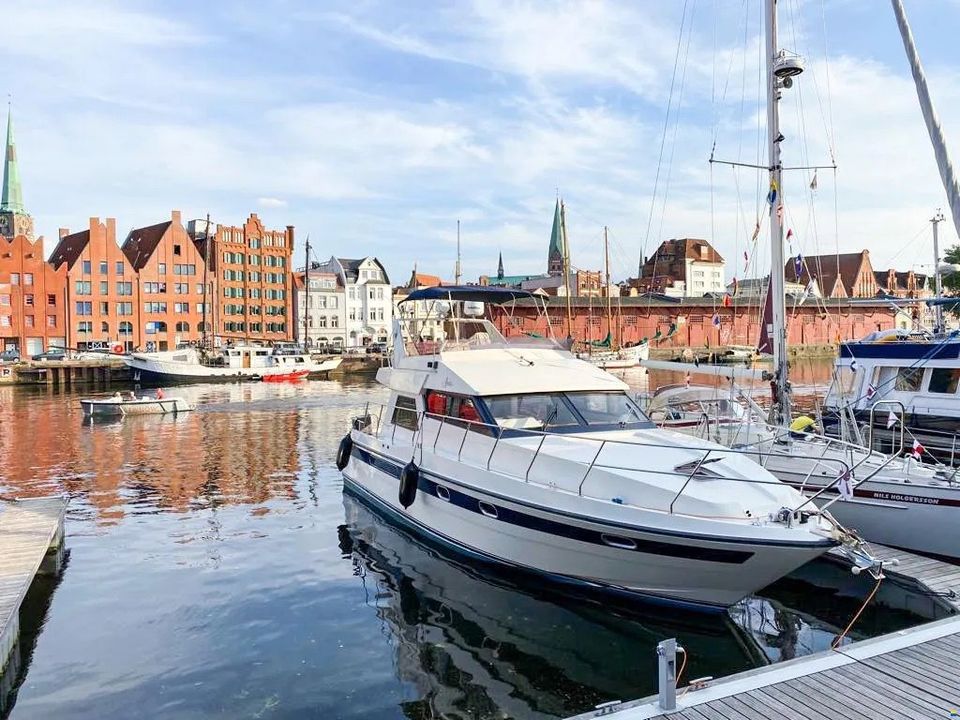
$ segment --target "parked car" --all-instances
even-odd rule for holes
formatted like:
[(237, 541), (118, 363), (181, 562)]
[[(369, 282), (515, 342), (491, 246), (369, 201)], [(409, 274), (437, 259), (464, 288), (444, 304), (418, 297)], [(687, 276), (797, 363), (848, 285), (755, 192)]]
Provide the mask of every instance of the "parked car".
[(31, 356), (32, 361), (60, 361), (66, 359), (66, 354), (64, 350), (56, 349), (51, 349), (44, 352)]
[(387, 351), (387, 347), (386, 343), (373, 343), (367, 346), (366, 351), (369, 354), (385, 354)]
[(345, 353), (349, 355), (362, 355), (365, 351), (363, 347), (351, 347), (346, 349)]
[(15, 348), (11, 348), (0, 353), (0, 362), (7, 363), (14, 362), (18, 362), (20, 359), (20, 355), (19, 351)]

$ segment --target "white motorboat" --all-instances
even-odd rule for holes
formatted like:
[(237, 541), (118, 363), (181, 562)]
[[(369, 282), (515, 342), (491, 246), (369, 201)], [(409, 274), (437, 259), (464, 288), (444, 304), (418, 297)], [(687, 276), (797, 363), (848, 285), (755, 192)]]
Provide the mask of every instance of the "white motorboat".
[(627, 386), (615, 377), (574, 357), (551, 339), (504, 338), (484, 315), (484, 302), (503, 303), (535, 295), (496, 288), (444, 287), (415, 290), (405, 301), (431, 300), (443, 317), (446, 339), (428, 345), (416, 342), (419, 320), (395, 320), (393, 365), (378, 372), (378, 381), (392, 391), (387, 407), (356, 417), (336, 456), (347, 488), (423, 535), (475, 559), (517, 567), (562, 583), (577, 583), (702, 608), (725, 608), (837, 545), (847, 548), (865, 566), (871, 561), (859, 551), (859, 543), (795, 489), (783, 484), (743, 453), (655, 427), (626, 393)]
[(259, 346), (236, 345), (224, 347), (212, 352), (205, 352), (193, 347), (183, 347), (176, 350), (151, 353), (133, 353), (125, 360), (136, 382), (166, 384), (180, 382), (203, 381), (231, 381), (247, 379), (261, 379), (266, 376), (291, 374), (306, 370), (309, 374), (327, 372), (335, 369), (341, 364), (341, 358), (326, 359), (318, 362), (313, 361), (310, 355), (280, 353), (269, 347)]
[[(756, 459), (778, 478), (822, 502), (829, 502), (829, 511), (846, 526), (854, 529), (866, 539), (911, 551), (960, 558), (960, 486), (954, 468), (922, 463), (910, 456), (903, 457), (875, 452), (861, 446), (800, 429), (804, 424), (801, 419), (793, 432), (766, 423), (761, 408), (747, 395), (732, 385), (728, 388), (678, 385), (660, 388), (648, 403), (647, 412), (653, 421), (666, 428), (742, 450), (756, 452)], [(849, 468), (849, 493), (841, 495), (835, 479), (844, 466)]]
[(577, 358), (586, 361), (603, 369), (622, 369), (636, 367), (649, 356), (649, 345), (646, 341), (632, 346), (623, 347), (617, 350), (605, 350), (581, 352), (577, 354)]
[(195, 408), (183, 398), (175, 397), (123, 397), (118, 394), (104, 398), (81, 399), (80, 403), (86, 416), (95, 417), (114, 417), (130, 415), (159, 414), (171, 413), (176, 414), (190, 411)]

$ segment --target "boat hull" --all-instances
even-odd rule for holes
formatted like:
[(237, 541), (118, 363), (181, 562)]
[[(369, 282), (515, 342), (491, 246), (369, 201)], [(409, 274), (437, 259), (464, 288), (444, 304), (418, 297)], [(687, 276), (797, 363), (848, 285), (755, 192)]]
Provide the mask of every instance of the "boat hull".
[[(133, 357), (126, 361), (135, 382), (151, 386), (206, 382), (230, 382), (263, 380), (267, 375), (288, 374), (276, 368), (249, 368), (209, 367), (200, 365), (159, 361)], [(307, 375), (326, 373), (337, 368), (341, 362), (340, 358), (316, 363), (307, 370)]]
[(700, 536), (635, 525), (626, 526), (590, 516), (584, 498), (584, 514), (573, 514), (551, 508), (550, 496), (557, 491), (543, 488), (543, 501), (536, 504), (491, 493), (477, 483), (469, 483), (421, 466), (416, 501), (405, 510), (398, 500), (399, 479), (405, 460), (364, 444), (365, 434), (353, 431), (353, 451), (344, 472), (346, 487), (424, 536), (477, 560), (498, 563), (530, 572), (560, 583), (572, 583), (645, 598), (651, 601), (716, 611), (731, 605), (833, 547), (828, 539), (812, 543), (767, 543), (758, 539)]
[(165, 414), (176, 414), (193, 410), (191, 405), (181, 398), (175, 398), (155, 399), (151, 398), (131, 401), (116, 401), (112, 399), (88, 400), (81, 400), (80, 403), (85, 415), (93, 417), (120, 417), (130, 415)]

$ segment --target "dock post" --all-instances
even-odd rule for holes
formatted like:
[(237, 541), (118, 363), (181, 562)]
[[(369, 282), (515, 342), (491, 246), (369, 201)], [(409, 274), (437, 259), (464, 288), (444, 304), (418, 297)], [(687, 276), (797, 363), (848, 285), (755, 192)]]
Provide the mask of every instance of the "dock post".
[(658, 700), (660, 708), (664, 711), (674, 711), (676, 707), (676, 661), (677, 645), (675, 639), (667, 639), (659, 643), (656, 650), (658, 659)]

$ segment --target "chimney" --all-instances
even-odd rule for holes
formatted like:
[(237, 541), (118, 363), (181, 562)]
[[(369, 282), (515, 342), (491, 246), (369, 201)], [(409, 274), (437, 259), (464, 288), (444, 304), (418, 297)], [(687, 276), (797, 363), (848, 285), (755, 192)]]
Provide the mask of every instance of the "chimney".
[(173, 224), (177, 225), (181, 225), (181, 212), (178, 210), (172, 210), (171, 215), (171, 219)]
[(116, 238), (116, 218), (106, 218), (105, 222), (106, 226), (106, 230), (107, 238), (115, 242)]
[(65, 237), (70, 234), (69, 228), (65, 228), (61, 227), (58, 232), (59, 238), (61, 239)]
[(286, 228), (286, 235), (287, 247), (289, 247), (292, 253), (294, 247), (295, 233), (294, 226), (288, 225)]

